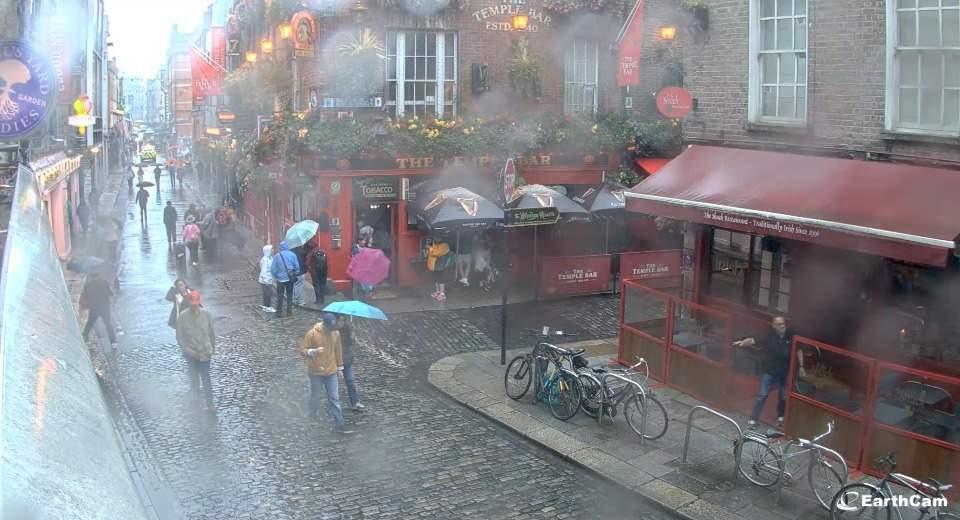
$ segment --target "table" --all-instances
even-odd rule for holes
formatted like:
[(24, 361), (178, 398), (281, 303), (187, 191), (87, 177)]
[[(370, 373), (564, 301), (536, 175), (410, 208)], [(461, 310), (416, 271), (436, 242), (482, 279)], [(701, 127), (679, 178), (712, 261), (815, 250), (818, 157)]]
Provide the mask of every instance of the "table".
[(693, 333), (687, 332), (679, 332), (673, 334), (672, 344), (682, 347), (695, 352), (701, 355), (705, 354), (705, 346), (709, 343), (709, 339)]
[(913, 415), (902, 406), (891, 405), (883, 402), (877, 402), (875, 413), (875, 420), (880, 423), (892, 426), (896, 426)]
[(953, 399), (949, 393), (942, 388), (917, 382), (906, 382), (896, 390), (897, 394), (904, 399), (928, 406), (933, 407)]

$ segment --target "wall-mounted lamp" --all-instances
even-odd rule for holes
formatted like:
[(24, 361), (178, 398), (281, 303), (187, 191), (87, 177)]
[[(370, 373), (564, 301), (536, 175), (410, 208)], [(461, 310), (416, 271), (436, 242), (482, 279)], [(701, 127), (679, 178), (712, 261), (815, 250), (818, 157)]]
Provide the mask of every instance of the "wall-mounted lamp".
[(512, 26), (514, 30), (526, 30), (528, 26), (528, 15), (524, 14), (517, 14), (512, 17)]
[(357, 0), (354, 4), (350, 9), (353, 21), (357, 24), (363, 24), (368, 8), (363, 4), (362, 0)]
[(245, 53), (245, 58), (247, 63), (255, 63), (257, 59), (257, 53), (252, 51), (249, 51)]
[(285, 40), (290, 38), (292, 35), (292, 26), (288, 23), (285, 22), (280, 24), (279, 29), (280, 37)]
[(269, 39), (265, 38), (260, 41), (261, 49), (264, 54), (269, 54), (273, 52), (273, 42)]
[(677, 34), (677, 26), (673, 25), (665, 25), (659, 28), (659, 32), (660, 38), (663, 40), (670, 41), (675, 39)]

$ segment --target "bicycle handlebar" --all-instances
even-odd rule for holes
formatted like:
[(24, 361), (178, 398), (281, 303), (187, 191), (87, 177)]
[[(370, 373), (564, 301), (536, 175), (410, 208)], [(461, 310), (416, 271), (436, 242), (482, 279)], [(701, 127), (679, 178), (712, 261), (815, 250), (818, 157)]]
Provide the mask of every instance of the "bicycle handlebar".
[(832, 434), (834, 429), (835, 421), (832, 420), (827, 423), (827, 431), (815, 437), (812, 442), (817, 443), (822, 439)]
[(575, 351), (569, 350), (549, 343), (543, 342), (538, 344), (538, 347), (544, 347), (557, 353), (563, 356), (569, 356), (574, 357), (584, 353), (586, 349), (579, 349)]
[(570, 333), (562, 331), (552, 331), (549, 327), (545, 326), (540, 330), (534, 329), (524, 329), (530, 335), (534, 335), (545, 338), (550, 336), (567, 337), (574, 337), (578, 335), (574, 333)]

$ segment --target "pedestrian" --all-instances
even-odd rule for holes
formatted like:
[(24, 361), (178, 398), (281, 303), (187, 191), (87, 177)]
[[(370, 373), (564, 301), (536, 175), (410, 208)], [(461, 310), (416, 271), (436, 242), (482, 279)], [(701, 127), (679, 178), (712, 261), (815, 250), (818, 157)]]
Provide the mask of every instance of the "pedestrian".
[(435, 300), (443, 302), (446, 298), (445, 289), (445, 270), (448, 265), (450, 256), (450, 250), (449, 245), (439, 236), (434, 238), (433, 242), (427, 247), (427, 270), (431, 272), (435, 287), (435, 292), (431, 295)]
[(299, 264), (296, 255), (291, 251), (286, 241), (281, 241), (279, 245), (279, 253), (274, 256), (271, 265), (271, 272), (277, 284), (277, 317), (283, 317), (284, 298), (286, 294), (286, 316), (292, 316), (293, 298), (293, 287), (299, 271)]
[(107, 258), (115, 268), (118, 260), (119, 227), (115, 221), (108, 217), (101, 217), (99, 220), (99, 232)]
[(150, 195), (147, 190), (142, 187), (141, 186), (136, 195), (136, 201), (140, 208), (140, 215), (141, 223), (145, 225), (147, 218), (147, 205)]
[(190, 261), (194, 267), (198, 265), (199, 257), (199, 251), (201, 232), (200, 228), (196, 223), (194, 217), (191, 215), (186, 217), (186, 224), (183, 233), (183, 237), (187, 247), (190, 252)]
[(171, 189), (176, 189), (176, 168), (173, 164), (169, 164), (167, 168), (170, 179)]
[(85, 238), (87, 236), (88, 230), (90, 215), (89, 207), (84, 200), (81, 200), (77, 208), (77, 215), (82, 232)]
[(155, 183), (157, 191), (159, 192), (161, 173), (161, 168), (158, 163), (153, 170), (153, 171), (155, 179)]
[(273, 246), (268, 244), (262, 247), (262, 256), (259, 261), (259, 270), (258, 281), (261, 286), (263, 298), (262, 309), (267, 312), (276, 312), (276, 309), (272, 307), (273, 286), (275, 280), (271, 270), (273, 259)]
[(173, 207), (172, 202), (168, 200), (164, 209), (163, 219), (166, 230), (168, 242), (171, 248), (176, 241), (176, 227), (178, 216), (177, 210)]
[(116, 347), (117, 343), (114, 328), (111, 317), (111, 299), (114, 295), (108, 282), (98, 272), (93, 272), (88, 275), (81, 294), (80, 303), (81, 308), (88, 309), (88, 318), (82, 334), (84, 341), (88, 341), (90, 332), (94, 327), (98, 319), (102, 321), (107, 330), (111, 346)]
[(139, 185), (142, 183), (144, 175), (144, 171), (142, 165), (137, 167), (137, 177), (138, 187), (142, 187)]
[(313, 326), (305, 335), (299, 347), (299, 352), (306, 362), (310, 383), (311, 393), (308, 406), (310, 417), (315, 418), (319, 416), (319, 407), (321, 392), (325, 393), (328, 413), (334, 421), (334, 431), (341, 434), (354, 433), (346, 427), (339, 398), (338, 372), (342, 369), (342, 349), (340, 335), (336, 328), (337, 317), (330, 313), (325, 313), (321, 322)]
[[(367, 248), (371, 247), (373, 237), (365, 233), (361, 232), (351, 250), (351, 258), (359, 255), (362, 248)], [(353, 293), (355, 298), (361, 301), (366, 301), (368, 294), (373, 290), (373, 286), (355, 281), (353, 283)]]
[(133, 190), (133, 181), (135, 176), (133, 171), (131, 169), (128, 173), (127, 180), (128, 188), (128, 192), (132, 192)]
[(215, 352), (216, 340), (212, 317), (208, 311), (202, 308), (200, 292), (194, 290), (189, 293), (189, 308), (181, 312), (177, 320), (177, 341), (188, 364), (188, 375), (192, 394), (196, 398), (201, 385), (203, 389), (203, 395), (206, 405), (206, 411), (215, 412), (210, 376), (210, 361)]
[(361, 412), (365, 410), (365, 406), (360, 402), (356, 386), (354, 373), (353, 369), (354, 359), (353, 347), (354, 339), (352, 328), (345, 316), (339, 315), (337, 323), (337, 328), (340, 334), (342, 353), (343, 376), (347, 387), (348, 396), (351, 407), (354, 411)]
[(469, 278), (471, 271), (472, 263), (473, 237), (461, 235), (457, 237), (456, 277), (459, 282), (466, 287), (470, 287)]
[(180, 189), (184, 188), (183, 187), (184, 167), (182, 166), (176, 169), (176, 175), (177, 179)]
[(315, 296), (315, 303), (322, 306), (325, 301), (325, 294), (328, 269), (328, 260), (324, 250), (320, 247), (316, 247), (308, 258), (309, 267)]
[(194, 221), (200, 221), (202, 218), (202, 214), (195, 204), (191, 203), (185, 213), (184, 218), (186, 219), (192, 216), (194, 219)]
[(217, 224), (215, 218), (214, 213), (211, 209), (205, 215), (200, 225), (203, 243), (207, 258), (212, 262), (217, 261), (217, 252), (218, 234)]
[[(763, 373), (761, 380), (760, 392), (752, 411), (748, 425), (751, 429), (756, 426), (767, 398), (774, 386), (778, 387), (777, 422), (779, 427), (783, 425), (785, 410), (785, 400), (787, 376), (790, 363), (790, 354), (793, 332), (788, 330), (785, 318), (781, 316), (775, 316), (772, 321), (772, 329), (759, 342), (760, 347), (764, 352)], [(758, 345), (757, 339), (749, 337), (732, 343), (736, 347), (750, 347)], [(797, 351), (799, 377), (805, 377), (804, 363), (802, 353)]]
[(293, 303), (298, 306), (302, 306), (304, 302), (305, 276), (308, 271), (307, 260), (307, 255), (305, 250), (305, 246), (301, 246), (290, 249), (297, 257), (299, 267), (297, 277), (294, 283), (293, 294)]
[(189, 304), (189, 295), (191, 290), (185, 280), (181, 279), (177, 279), (174, 284), (167, 292), (165, 299), (171, 302), (172, 306), (168, 321), (168, 326), (176, 330), (179, 315)]

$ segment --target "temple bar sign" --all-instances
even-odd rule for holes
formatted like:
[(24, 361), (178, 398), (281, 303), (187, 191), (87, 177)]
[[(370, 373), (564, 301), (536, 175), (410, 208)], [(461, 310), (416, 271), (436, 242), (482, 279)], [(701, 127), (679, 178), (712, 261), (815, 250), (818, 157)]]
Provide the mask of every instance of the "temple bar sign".
[[(486, 7), (473, 11), (471, 15), (476, 21), (484, 23), (484, 28), (489, 31), (516, 32), (529, 32), (534, 33), (540, 31), (540, 26), (550, 27), (552, 20), (551, 16), (541, 9), (528, 7), (525, 0), (504, 0), (499, 4)], [(512, 21), (512, 16), (526, 14), (529, 21), (525, 29), (514, 29)]]

